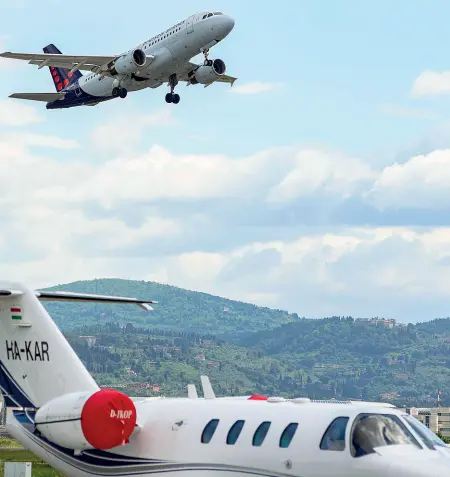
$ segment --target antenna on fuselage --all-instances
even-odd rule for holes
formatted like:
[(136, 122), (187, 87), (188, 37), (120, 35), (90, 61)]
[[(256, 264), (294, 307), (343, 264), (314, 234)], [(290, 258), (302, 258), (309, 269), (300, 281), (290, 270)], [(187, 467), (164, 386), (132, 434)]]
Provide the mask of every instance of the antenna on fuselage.
[(215, 399), (215, 397), (216, 397), (211, 384), (208, 376), (201, 376), (201, 381), (203, 393), (205, 399)]

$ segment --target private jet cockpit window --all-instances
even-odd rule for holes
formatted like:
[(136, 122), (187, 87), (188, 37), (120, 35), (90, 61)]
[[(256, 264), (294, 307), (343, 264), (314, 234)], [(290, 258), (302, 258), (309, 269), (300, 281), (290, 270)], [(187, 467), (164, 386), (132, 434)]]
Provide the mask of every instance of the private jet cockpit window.
[(420, 445), (402, 421), (396, 415), (380, 414), (360, 414), (355, 420), (352, 428), (351, 437), (351, 453), (353, 457), (359, 457), (376, 452), (374, 448), (392, 445), (415, 445), (421, 449)]
[(325, 432), (325, 433), (320, 444), (320, 449), (322, 450), (341, 451), (345, 450), (345, 435), (347, 424), (350, 418), (346, 417), (339, 417), (334, 419)]
[(410, 415), (405, 415), (403, 417), (423, 442), (427, 448), (434, 451), (436, 446), (441, 447), (447, 448), (447, 446), (441, 439), (422, 423), (414, 417)]

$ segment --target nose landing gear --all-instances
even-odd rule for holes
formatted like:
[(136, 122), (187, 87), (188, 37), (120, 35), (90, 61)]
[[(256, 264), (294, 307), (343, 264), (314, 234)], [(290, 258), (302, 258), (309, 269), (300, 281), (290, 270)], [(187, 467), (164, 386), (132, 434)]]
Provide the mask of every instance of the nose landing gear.
[(209, 48), (207, 48), (203, 50), (203, 53), (205, 58), (204, 62), (204, 66), (212, 66), (213, 62), (212, 60), (208, 59), (209, 53)]
[(167, 93), (165, 99), (166, 103), (171, 103), (178, 104), (180, 100), (180, 96), (178, 94), (174, 93), (174, 90), (178, 83), (178, 79), (176, 74), (172, 74), (169, 78), (169, 84), (171, 91), (170, 93)]

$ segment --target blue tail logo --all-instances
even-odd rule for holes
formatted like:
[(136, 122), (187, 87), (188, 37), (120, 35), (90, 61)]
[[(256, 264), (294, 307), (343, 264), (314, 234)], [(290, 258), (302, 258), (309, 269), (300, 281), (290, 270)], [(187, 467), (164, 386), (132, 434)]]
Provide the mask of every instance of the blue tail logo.
[[(54, 67), (49, 67), (50, 72), (56, 89), (58, 92), (72, 83), (78, 80), (82, 77), (82, 74), (78, 71), (71, 73), (70, 69)], [(43, 48), (44, 53), (53, 54), (63, 54), (55, 45), (51, 44)]]

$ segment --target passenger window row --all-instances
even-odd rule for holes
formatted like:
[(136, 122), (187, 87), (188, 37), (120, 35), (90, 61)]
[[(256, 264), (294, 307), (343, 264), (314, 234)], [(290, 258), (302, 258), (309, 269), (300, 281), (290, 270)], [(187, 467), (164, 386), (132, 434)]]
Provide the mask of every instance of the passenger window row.
[[(265, 439), (271, 425), (270, 421), (265, 421), (261, 423), (253, 434), (252, 445), (256, 447), (261, 446)], [(284, 448), (288, 448), (298, 427), (298, 423), (290, 423), (284, 430), (279, 441), (279, 447)], [(227, 435), (226, 443), (233, 446), (236, 442), (244, 426), (245, 422), (244, 420), (237, 420), (231, 427)], [(210, 442), (219, 424), (219, 419), (212, 419), (205, 427), (202, 433), (201, 440), (202, 443), (206, 444)]]

